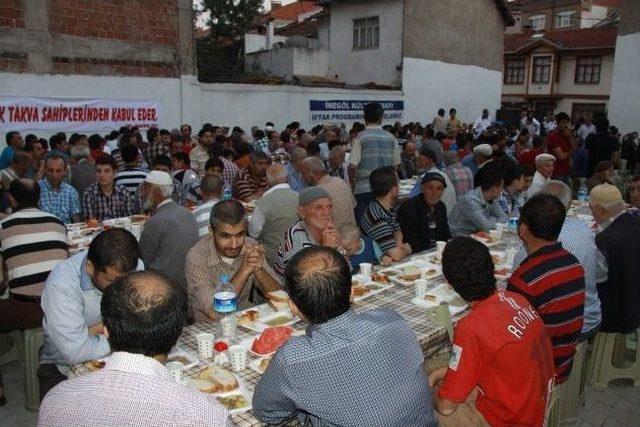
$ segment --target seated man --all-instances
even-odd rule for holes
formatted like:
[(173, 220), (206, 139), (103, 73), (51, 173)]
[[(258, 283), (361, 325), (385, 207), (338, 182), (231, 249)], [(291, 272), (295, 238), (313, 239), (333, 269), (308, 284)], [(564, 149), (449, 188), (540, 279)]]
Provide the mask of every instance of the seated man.
[(298, 206), (299, 194), (291, 188), (287, 181), (287, 171), (285, 167), (277, 162), (267, 168), (267, 179), (271, 188), (257, 201), (251, 220), (248, 225), (250, 236), (256, 239), (265, 248), (265, 257), (268, 265), (274, 265), (277, 255), (277, 250), (284, 234), (298, 219)]
[[(420, 169), (426, 171), (423, 173), (436, 173), (441, 175), (445, 181), (446, 185), (445, 189), (441, 198), (447, 209), (447, 214), (449, 215), (453, 208), (457, 200), (456, 191), (448, 175), (437, 167), (436, 158), (436, 154), (424, 145), (419, 150), (418, 164)], [(414, 197), (421, 194), (421, 181), (418, 180), (411, 191), (409, 197)]]
[(40, 366), (38, 370), (41, 398), (52, 388), (67, 377), (69, 366), (108, 355), (110, 350), (106, 337), (104, 336), (100, 303), (104, 290), (116, 279), (135, 269), (142, 270), (144, 265), (139, 261), (138, 244), (134, 236), (124, 229), (117, 228), (101, 232), (91, 243), (88, 250), (79, 253), (58, 264), (48, 277), (42, 294), (41, 305), (44, 315), (43, 323), (44, 341), (40, 356)]
[(147, 269), (158, 272), (164, 275), (174, 284), (186, 290), (186, 284), (184, 266), (186, 256), (191, 247), (199, 240), (196, 221), (191, 211), (177, 204), (171, 198), (174, 188), (173, 180), (168, 173), (154, 170), (147, 175), (141, 189), (141, 194), (144, 198), (144, 210), (151, 210), (156, 213), (145, 224), (139, 240), (141, 257), (145, 264)]
[(171, 153), (172, 169), (171, 176), (181, 184), (183, 202), (186, 201), (189, 193), (189, 188), (201, 179), (194, 170), (190, 168), (190, 160), (187, 154), (183, 152)]
[(332, 204), (330, 196), (322, 187), (311, 186), (299, 192), (298, 215), (301, 219), (291, 226), (286, 232), (278, 248), (276, 262), (274, 268), (278, 274), (283, 275), (288, 261), (298, 252), (306, 247), (318, 245), (332, 247), (346, 254), (342, 246), (341, 238), (332, 220)]
[[(171, 176), (172, 160), (167, 156), (159, 156), (154, 159), (152, 166), (152, 171), (160, 171), (165, 173)], [(183, 205), (183, 187), (180, 181), (172, 177), (173, 187), (173, 191), (171, 197), (174, 202), (179, 205)], [(143, 205), (144, 200), (140, 190), (141, 190), (142, 185), (141, 183), (138, 191), (139, 199), (139, 203)]]
[(437, 241), (448, 241), (451, 237), (447, 217), (446, 207), (441, 200), (442, 195), (447, 184), (441, 174), (428, 172), (424, 174), (421, 180), (422, 193), (407, 200), (401, 205), (398, 214), (398, 219), (404, 239), (410, 246), (414, 253), (426, 250), (435, 246)]
[(597, 163), (594, 170), (594, 175), (585, 182), (588, 191), (590, 191), (596, 186), (602, 184), (613, 184), (614, 182), (613, 176), (614, 170), (614, 166), (613, 162), (608, 160), (604, 160)]
[(210, 395), (192, 390), (176, 382), (172, 375), (162, 364), (175, 344), (186, 322), (186, 298), (183, 291), (173, 286), (162, 276), (149, 272), (132, 273), (114, 282), (104, 293), (101, 303), (106, 340), (113, 352), (102, 370), (63, 382), (47, 394), (40, 407), (38, 425), (54, 426), (133, 425), (197, 425), (222, 426), (227, 422), (227, 411)]
[[(505, 291), (497, 291), (494, 276), (494, 265), (488, 249), (481, 243), (467, 237), (456, 237), (445, 246), (442, 263), (444, 276), (456, 292), (471, 305), (471, 312), (457, 323), (454, 334), (452, 356), (447, 367), (435, 370), (429, 376), (429, 384), (437, 389), (434, 405), (439, 414), (440, 425), (542, 426), (545, 422), (546, 408), (551, 396), (554, 378), (553, 360), (550, 341), (539, 315), (528, 301), (520, 295)], [(481, 390), (474, 398), (476, 388)]]
[(233, 194), (236, 199), (245, 202), (253, 201), (261, 197), (268, 188), (268, 183), (266, 177), (266, 169), (268, 165), (268, 157), (264, 152), (256, 151), (251, 153), (250, 158), (250, 167), (241, 169), (238, 173), (233, 186)]
[(233, 200), (218, 202), (212, 209), (210, 220), (211, 233), (203, 238), (190, 249), (186, 257), (186, 276), (189, 299), (189, 308), (193, 315), (195, 321), (216, 320), (216, 315), (213, 309), (214, 289), (221, 275), (228, 275), (236, 291), (238, 308), (243, 309), (263, 303), (265, 294), (281, 289), (278, 277), (264, 259), (264, 249), (253, 240), (247, 236), (246, 212), (241, 203)]
[(378, 265), (382, 254), (380, 249), (370, 236), (362, 236), (360, 229), (356, 224), (347, 224), (339, 229), (342, 242), (353, 274), (358, 271), (360, 263), (369, 263), (373, 265)]
[(95, 174), (97, 182), (89, 186), (86, 190), (83, 196), (83, 213), (86, 220), (93, 219), (100, 221), (128, 216), (137, 213), (136, 208), (138, 205), (133, 195), (122, 185), (115, 184), (115, 177), (117, 166), (115, 160), (107, 154), (104, 154), (97, 159), (95, 166)]
[(403, 242), (403, 236), (397, 219), (396, 208), (399, 191), (398, 177), (395, 167), (382, 167), (373, 171), (370, 176), (370, 185), (375, 199), (369, 204), (361, 221), (361, 227), (364, 233), (370, 236), (378, 245), (383, 253), (381, 260), (382, 265), (401, 260), (412, 253), (411, 245)]
[(211, 174), (205, 174), (201, 181), (200, 187), (200, 192), (204, 203), (200, 205), (193, 210), (193, 214), (196, 220), (199, 238), (201, 238), (209, 234), (209, 230), (210, 216), (213, 206), (221, 200), (223, 188), (223, 182), (220, 176)]
[(67, 174), (67, 164), (64, 158), (56, 154), (51, 154), (45, 162), (45, 177), (39, 183), (41, 191), (39, 206), (40, 210), (49, 213), (58, 217), (63, 223), (67, 224), (81, 221), (81, 209), (79, 196), (76, 190), (70, 185), (63, 181)]
[[(199, 179), (189, 185), (187, 191), (184, 201), (185, 206), (190, 207), (198, 206), (204, 202), (201, 189), (200, 190), (201, 180)], [(216, 157), (212, 157), (205, 163), (205, 176), (210, 175), (215, 175), (221, 178), (223, 182), (223, 188), (231, 188), (224, 180), (223, 175), (224, 165), (222, 160)]]
[(640, 264), (637, 259), (640, 248), (640, 219), (627, 210), (620, 192), (615, 186), (608, 184), (603, 184), (596, 187), (591, 191), (589, 205), (594, 218), (599, 227), (595, 239), (598, 250), (597, 255), (599, 270), (604, 272), (598, 279), (598, 294), (601, 302), (602, 314), (602, 322), (600, 331), (610, 333), (630, 333), (636, 330), (640, 325), (640, 289), (638, 285), (640, 276)]
[[(597, 250), (594, 234), (589, 225), (584, 220), (567, 216), (564, 222), (558, 238), (563, 247), (577, 258), (585, 272), (585, 304), (583, 318), (584, 318), (580, 341), (588, 340), (598, 332), (601, 320), (601, 310), (596, 281), (599, 276)], [(559, 198), (567, 210), (571, 207), (571, 190), (568, 185), (561, 181), (551, 180), (542, 188), (542, 193), (550, 194)], [(514, 268), (518, 267), (526, 257), (526, 249), (522, 245), (514, 260)]]
[(554, 168), (554, 164), (556, 160), (554, 156), (549, 154), (539, 154), (535, 159), (536, 171), (530, 186), (527, 191), (526, 198), (530, 198), (541, 191), (542, 187), (551, 179)]
[(121, 155), (125, 167), (118, 171), (115, 178), (115, 183), (124, 186), (134, 197), (139, 189), (139, 187), (146, 177), (148, 173), (148, 170), (141, 167), (140, 164), (140, 153), (138, 148), (135, 144), (124, 143), (120, 149)]
[(437, 426), (430, 403), (430, 394), (423, 369), (423, 355), (414, 333), (402, 317), (390, 309), (378, 309), (356, 312), (350, 308), (351, 278), (348, 264), (343, 256), (331, 248), (315, 246), (300, 250), (290, 261), (286, 269), (286, 288), (290, 297), (289, 304), (293, 312), (309, 324), (306, 335), (292, 338), (277, 351), (255, 389), (253, 399), (253, 412), (260, 421), (269, 424), (278, 424), (297, 418), (303, 424), (307, 422), (313, 425), (412, 426)]
[(557, 385), (566, 381), (571, 371), (577, 343), (581, 335), (585, 300), (585, 276), (584, 271), (576, 257), (563, 248), (558, 239), (565, 220), (566, 210), (562, 203), (556, 196), (541, 193), (529, 199), (521, 209), (518, 235), (525, 245), (528, 255), (508, 281), (507, 290), (521, 294), (530, 302), (540, 315), (552, 340), (553, 353)]
[(480, 231), (488, 231), (495, 228), (497, 223), (504, 223), (508, 222), (508, 217), (501, 209), (497, 200), (501, 195), (503, 187), (502, 171), (496, 167), (491, 167), (483, 172), (476, 188), (459, 199), (449, 217), (449, 227), (453, 236), (468, 235)]
[(504, 169), (503, 178), (503, 190), (498, 200), (498, 204), (502, 210), (509, 218), (518, 217), (520, 209), (524, 203), (524, 193), (525, 181), (523, 169), (518, 165), (507, 163)]
[(637, 216), (640, 209), (640, 174), (632, 177), (628, 187), (629, 193), (629, 203), (631, 208), (635, 208), (634, 212)]

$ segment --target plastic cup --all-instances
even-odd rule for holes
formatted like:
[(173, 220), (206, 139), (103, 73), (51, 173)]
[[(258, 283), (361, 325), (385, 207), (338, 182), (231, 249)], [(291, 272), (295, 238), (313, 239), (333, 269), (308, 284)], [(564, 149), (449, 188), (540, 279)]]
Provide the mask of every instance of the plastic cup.
[(428, 288), (428, 284), (427, 280), (423, 279), (419, 279), (415, 281), (414, 280), (415, 290), (415, 296), (418, 298), (425, 298), (423, 297), (427, 294)]
[(362, 275), (365, 282), (369, 281), (371, 279), (372, 265), (371, 263), (361, 263), (359, 264), (360, 270), (360, 274)]
[(176, 381), (176, 382), (180, 382), (181, 378), (182, 369), (185, 368), (183, 364), (179, 362), (170, 362), (165, 365), (166, 369), (170, 372)]
[(442, 255), (442, 254), (447, 242), (443, 241), (437, 241), (436, 244), (437, 253), (440, 255)]
[(247, 361), (247, 349), (240, 345), (235, 345), (228, 348), (227, 354), (233, 371), (238, 372), (242, 371), (246, 369)]
[(215, 338), (214, 334), (208, 333), (201, 333), (196, 336), (197, 343), (198, 347), (198, 354), (200, 360), (204, 360), (209, 359), (213, 357), (213, 346)]

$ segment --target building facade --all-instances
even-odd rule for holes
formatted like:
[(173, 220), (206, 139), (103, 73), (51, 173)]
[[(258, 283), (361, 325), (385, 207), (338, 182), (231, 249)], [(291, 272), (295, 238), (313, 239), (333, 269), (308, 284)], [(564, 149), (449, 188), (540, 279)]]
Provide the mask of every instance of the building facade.
[(574, 119), (607, 112), (613, 73), (617, 27), (610, 26), (603, 28), (594, 28), (505, 35), (505, 66), (503, 75), (502, 110), (508, 121), (517, 121), (522, 110), (526, 109), (534, 112), (537, 117), (549, 116), (563, 110)]

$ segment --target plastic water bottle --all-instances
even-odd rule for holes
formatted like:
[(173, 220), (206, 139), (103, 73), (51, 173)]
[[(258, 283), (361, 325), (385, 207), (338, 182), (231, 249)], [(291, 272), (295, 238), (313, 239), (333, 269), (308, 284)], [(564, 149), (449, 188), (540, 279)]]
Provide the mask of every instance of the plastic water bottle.
[(229, 184), (225, 184), (223, 188), (222, 200), (229, 200), (233, 199), (232, 190), (230, 185)]
[(237, 309), (237, 299), (235, 289), (231, 283), (228, 275), (219, 275), (219, 284), (215, 287), (214, 298), (214, 311), (217, 313), (220, 320), (221, 330), (222, 334), (228, 342), (229, 342), (235, 339), (237, 332), (237, 326), (235, 313)]
[(578, 201), (583, 202), (587, 202), (588, 200), (588, 192), (587, 187), (583, 184), (582, 184), (578, 192)]

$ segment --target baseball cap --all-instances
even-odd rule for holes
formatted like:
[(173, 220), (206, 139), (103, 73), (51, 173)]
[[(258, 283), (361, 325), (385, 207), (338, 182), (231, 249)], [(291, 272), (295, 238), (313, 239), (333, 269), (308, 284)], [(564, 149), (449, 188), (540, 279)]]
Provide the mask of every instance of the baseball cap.
[(312, 186), (304, 189), (299, 193), (299, 206), (305, 206), (319, 199), (324, 198), (330, 198), (329, 194), (324, 188), (316, 186)]

